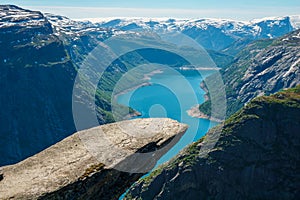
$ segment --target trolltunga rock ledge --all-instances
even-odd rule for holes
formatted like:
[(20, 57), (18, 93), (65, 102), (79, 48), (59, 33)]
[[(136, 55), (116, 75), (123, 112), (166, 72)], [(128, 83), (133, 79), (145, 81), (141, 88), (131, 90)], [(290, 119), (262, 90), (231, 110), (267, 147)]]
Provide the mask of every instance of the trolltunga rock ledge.
[(17, 164), (3, 167), (0, 170), (1, 174), (0, 185), (0, 199), (116, 199), (134, 182), (153, 167), (158, 159), (174, 145), (187, 130), (187, 126), (170, 119), (139, 119), (109, 124), (78, 132), (43, 151)]

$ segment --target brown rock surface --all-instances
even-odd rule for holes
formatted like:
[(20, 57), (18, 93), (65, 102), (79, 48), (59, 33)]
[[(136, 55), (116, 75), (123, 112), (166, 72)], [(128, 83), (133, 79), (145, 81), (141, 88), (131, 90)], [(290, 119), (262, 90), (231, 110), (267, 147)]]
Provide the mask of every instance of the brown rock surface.
[[(170, 148), (174, 145), (186, 130), (187, 126), (170, 119), (138, 119), (100, 126), (95, 128), (78, 132), (45, 150), (17, 164), (3, 167), (0, 171), (4, 178), (0, 182), (0, 199), (115, 199), (126, 190), (126, 188), (154, 166), (157, 160)], [(135, 169), (130, 168), (134, 166)]]

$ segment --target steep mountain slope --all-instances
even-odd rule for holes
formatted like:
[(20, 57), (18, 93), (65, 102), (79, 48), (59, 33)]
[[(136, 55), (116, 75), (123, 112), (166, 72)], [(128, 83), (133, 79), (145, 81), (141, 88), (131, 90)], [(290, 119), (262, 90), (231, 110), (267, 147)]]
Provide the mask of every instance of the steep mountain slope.
[(58, 36), (64, 43), (69, 53), (71, 58), (76, 64), (80, 65), (88, 53), (89, 53), (100, 43), (98, 42), (110, 37), (115, 34), (115, 31), (106, 28), (102, 28), (90, 22), (75, 21), (63, 16), (55, 15), (54, 14), (46, 13), (45, 16), (52, 26), (54, 34)]
[[(254, 42), (249, 45), (242, 51), (238, 55), (232, 65), (225, 68), (221, 72), (226, 88), (228, 108), (227, 116), (229, 116), (238, 110), (247, 102), (255, 97), (266, 94), (266, 95), (274, 93), (284, 88), (289, 88), (294, 87), (298, 84), (300, 84), (300, 30), (291, 33), (281, 38), (274, 40), (262, 40)], [(206, 114), (210, 115), (210, 100), (200, 106), (200, 110)], [(214, 77), (210, 77), (205, 81), (213, 81)], [(217, 113), (214, 113), (215, 117), (219, 117)]]
[[(109, 124), (78, 132), (36, 155), (16, 164), (0, 168), (0, 199), (98, 199), (105, 200), (116, 199), (135, 181), (154, 166), (157, 160), (177, 142), (188, 127), (173, 120), (156, 118), (157, 119), (139, 119)], [(144, 138), (138, 137), (145, 134), (150, 137)], [(145, 153), (139, 155), (137, 152)]]
[(283, 91), (271, 96), (266, 96), (257, 98), (252, 101), (240, 111), (226, 121), (223, 128), (217, 127), (213, 129), (201, 140), (191, 145), (182, 152), (173, 160), (151, 173), (149, 177), (144, 178), (137, 182), (130, 190), (125, 199), (141, 199), (145, 200), (162, 199), (166, 200), (171, 199), (290, 199), (298, 199), (300, 192), (300, 171), (299, 167), (300, 157), (300, 137), (299, 133), (300, 127), (300, 85), (295, 88)]
[(0, 6), (1, 16), (0, 35), (0, 61), (1, 65), (0, 72), (1, 76), (0, 81), (1, 88), (0, 101), (1, 110), (0, 121), (1, 130), (0, 131), (1, 142), (0, 149), (1, 156), (0, 161), (0, 165), (12, 163), (20, 160), (33, 154), (62, 139), (75, 131), (72, 116), (71, 99), (73, 82), (76, 75), (76, 71), (62, 43), (53, 33), (51, 25), (41, 13), (24, 10), (14, 6)]
[[(72, 107), (72, 94), (74, 82), (77, 72), (77, 66), (73, 63), (76, 63), (70, 55), (66, 46), (53, 30), (52, 25), (40, 12), (26, 10), (15, 6), (8, 6), (0, 6), (0, 84), (1, 88), (0, 101), (1, 110), (0, 119), (0, 151), (1, 155), (0, 162), (0, 166), (17, 162), (40, 151), (70, 135), (76, 131), (73, 120)], [(109, 110), (111, 105), (97, 92), (96, 99), (98, 119), (100, 124), (113, 121)], [(89, 90), (89, 88), (83, 88), (83, 90)]]
[(193, 20), (165, 19), (116, 19), (109, 21), (103, 21), (98, 23), (100, 27), (109, 28), (116, 28), (125, 31), (135, 29), (153, 29), (157, 31), (179, 31), (189, 36), (194, 39), (206, 49), (215, 50), (222, 50), (231, 45), (237, 41), (241, 40), (245, 41), (266, 38), (273, 38), (281, 36), (297, 28), (296, 20), (293, 21), (293, 26), (290, 17), (279, 17), (277, 18), (271, 18), (254, 20), (250, 22), (246, 22), (230, 20), (216, 19), (199, 19)]

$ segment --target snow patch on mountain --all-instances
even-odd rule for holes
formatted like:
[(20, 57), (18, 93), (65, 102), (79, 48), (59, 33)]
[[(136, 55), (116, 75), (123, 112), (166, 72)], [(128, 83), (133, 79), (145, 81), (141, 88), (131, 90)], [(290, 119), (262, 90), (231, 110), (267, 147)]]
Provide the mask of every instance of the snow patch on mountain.
[(0, 28), (6, 28), (16, 26), (22, 27), (23, 26), (30, 27), (42, 25), (45, 23), (45, 19), (41, 13), (36, 11), (31, 11), (23, 9), (21, 9), (15, 6), (8, 5), (6, 6), (1, 6), (0, 11)]
[(98, 33), (106, 33), (107, 31), (95, 24), (87, 20), (83, 21), (72, 20), (66, 17), (52, 14), (48, 13), (45, 13), (45, 15), (49, 21), (51, 23), (56, 34), (61, 34), (61, 33), (69, 35), (79, 36), (85, 33), (97, 32)]
[(300, 29), (300, 15), (292, 15), (294, 16), (290, 16), (290, 20), (292, 25), (295, 29)]
[(262, 22), (272, 21), (276, 22), (284, 20), (286, 17), (267, 17), (263, 18), (260, 18), (251, 20), (250, 22), (256, 24)]
[[(218, 19), (214, 18), (198, 19), (158, 18), (91, 18), (78, 20), (72, 20), (63, 17), (47, 14), (46, 16), (53, 25), (58, 32), (62, 32), (66, 34), (77, 34), (81, 32), (98, 32), (102, 30), (111, 32), (111, 34), (120, 34), (124, 31), (136, 30), (140, 29), (145, 30), (149, 30), (161, 32), (180, 32), (192, 38), (205, 48), (215, 50), (221, 50), (226, 48), (238, 41), (247, 40), (249, 41), (258, 39), (269, 38), (277, 38), (296, 29), (292, 27), (289, 17), (276, 17), (257, 19), (250, 21), (242, 21), (226, 19)], [(295, 17), (293, 19), (296, 27), (298, 21)]]

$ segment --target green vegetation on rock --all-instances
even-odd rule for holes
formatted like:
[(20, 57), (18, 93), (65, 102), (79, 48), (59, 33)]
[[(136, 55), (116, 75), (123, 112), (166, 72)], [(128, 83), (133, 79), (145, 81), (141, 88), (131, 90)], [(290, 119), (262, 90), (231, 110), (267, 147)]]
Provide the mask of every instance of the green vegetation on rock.
[[(299, 191), (298, 184), (300, 183), (299, 174), (299, 170), (296, 170), (297, 162), (299, 162), (299, 145), (300, 139), (299, 135), (300, 123), (300, 85), (294, 88), (283, 90), (273, 95), (258, 97), (253, 100), (236, 113), (227, 119), (223, 124), (212, 129), (207, 133), (205, 137), (186, 148), (174, 159), (163, 165), (153, 172), (147, 177), (136, 183), (129, 191), (124, 199), (138, 199), (149, 200), (154, 198), (167, 200), (176, 199), (208, 199), (212, 198), (233, 199), (297, 199), (297, 194)], [(207, 150), (205, 146), (212, 146)]]

